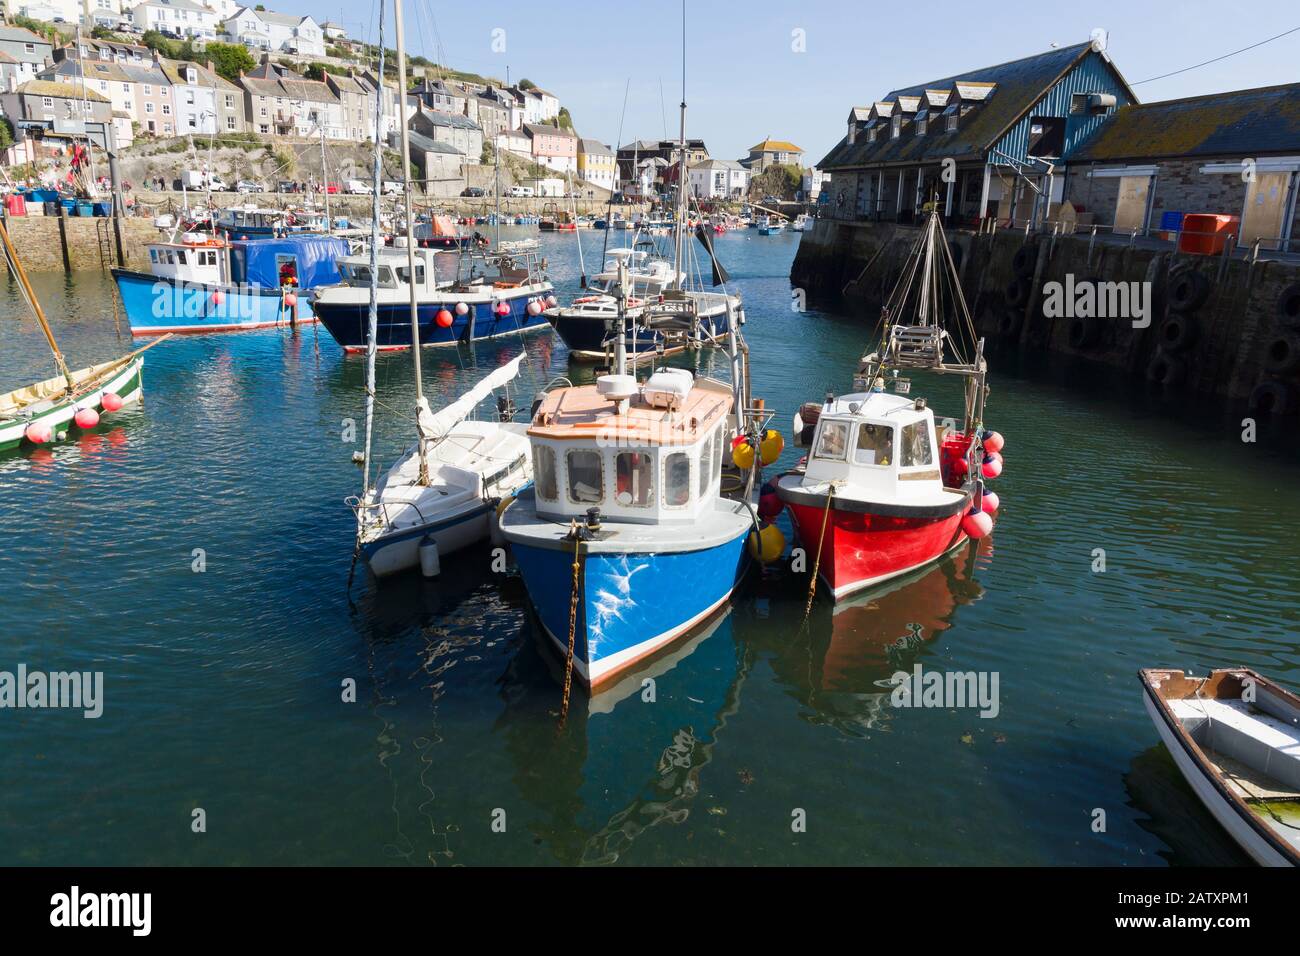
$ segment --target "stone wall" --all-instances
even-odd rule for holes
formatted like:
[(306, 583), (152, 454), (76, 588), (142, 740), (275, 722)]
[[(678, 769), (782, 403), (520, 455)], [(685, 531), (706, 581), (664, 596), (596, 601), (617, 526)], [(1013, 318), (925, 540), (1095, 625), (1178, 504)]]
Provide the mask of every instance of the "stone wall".
[[(1247, 186), (1240, 175), (1201, 173), (1201, 167), (1213, 163), (1239, 163), (1240, 157), (1218, 157), (1189, 160), (1165, 160), (1157, 164), (1150, 226), (1153, 231), (1159, 230), (1162, 212), (1169, 211), (1188, 213), (1216, 213), (1240, 216), (1244, 207)], [(1094, 215), (1094, 222), (1107, 226), (1113, 224), (1120, 183), (1119, 177), (1090, 178), (1088, 172), (1095, 168), (1113, 168), (1121, 164), (1071, 165), (1065, 193), (1067, 199)]]
[[(993, 234), (951, 233), (950, 242), (977, 331), (992, 343), (1027, 352), (1062, 355), (1123, 371), (1170, 395), (1201, 394), (1240, 403), (1255, 411), (1294, 414), (1300, 410), (1300, 263), (1180, 254), (1164, 243), (1091, 242), (1083, 235), (1054, 237), (1002, 230)], [(918, 227), (819, 220), (812, 232), (803, 234), (790, 281), (807, 292), (809, 300), (838, 301), (852, 306), (873, 327), (882, 302), (897, 279)], [(1151, 305), (1149, 326), (1134, 328), (1133, 317), (1050, 315), (1044, 301), (1044, 287), (1049, 283), (1085, 282), (1149, 283)]]
[[(28, 271), (64, 271), (63, 244), (59, 228), (60, 218), (56, 216), (8, 216), (6, 224), (20, 259)], [(117, 265), (111, 218), (74, 217), (63, 219), (69, 262), (73, 270), (101, 269), (101, 230), (105, 230), (109, 241), (109, 266)], [(123, 218), (121, 222), (122, 242), (128, 268), (148, 270), (147, 244), (158, 240), (159, 233), (150, 220), (142, 218)]]

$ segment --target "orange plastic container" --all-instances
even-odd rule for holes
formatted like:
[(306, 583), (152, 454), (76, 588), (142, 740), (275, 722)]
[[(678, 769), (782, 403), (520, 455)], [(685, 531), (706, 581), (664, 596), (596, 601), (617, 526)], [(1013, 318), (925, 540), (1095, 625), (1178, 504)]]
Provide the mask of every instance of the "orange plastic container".
[(1232, 215), (1187, 213), (1183, 218), (1182, 229), (1179, 240), (1178, 251), (1191, 254), (1212, 255), (1221, 254), (1230, 237), (1235, 237), (1239, 234), (1240, 218)]

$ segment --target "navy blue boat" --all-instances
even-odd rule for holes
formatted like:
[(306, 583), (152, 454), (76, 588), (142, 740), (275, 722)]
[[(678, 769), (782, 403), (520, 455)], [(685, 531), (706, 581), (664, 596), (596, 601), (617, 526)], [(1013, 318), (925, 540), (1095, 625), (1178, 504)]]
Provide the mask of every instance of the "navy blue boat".
[[(550, 327), (543, 313), (554, 302), (553, 287), (530, 254), (515, 255), (443, 252), (435, 249), (421, 248), (414, 250), (420, 346), (449, 345)], [(344, 284), (321, 289), (312, 304), (317, 318), (347, 353), (366, 351), (371, 278), (369, 254), (342, 258), (339, 263)], [(378, 260), (378, 315), (376, 345), (381, 351), (411, 348), (410, 301), (408, 251), (401, 246), (381, 249)]]

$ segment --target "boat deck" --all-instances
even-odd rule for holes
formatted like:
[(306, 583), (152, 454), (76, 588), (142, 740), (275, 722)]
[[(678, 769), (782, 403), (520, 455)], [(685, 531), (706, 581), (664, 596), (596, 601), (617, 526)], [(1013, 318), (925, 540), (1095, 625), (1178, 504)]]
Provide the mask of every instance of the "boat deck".
[(531, 436), (562, 440), (585, 439), (616, 440), (630, 444), (655, 445), (693, 444), (728, 413), (733, 399), (729, 391), (708, 386), (705, 381), (697, 380), (677, 410), (648, 405), (640, 396), (630, 399), (626, 416), (619, 416), (616, 402), (599, 393), (595, 385), (555, 390), (548, 393), (536, 413), (529, 431)]

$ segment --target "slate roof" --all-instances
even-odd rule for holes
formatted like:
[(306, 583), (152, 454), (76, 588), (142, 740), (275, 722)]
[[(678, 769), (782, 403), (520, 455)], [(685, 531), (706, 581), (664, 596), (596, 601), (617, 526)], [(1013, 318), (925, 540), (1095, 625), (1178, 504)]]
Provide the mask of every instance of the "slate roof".
[(34, 33), (24, 28), (4, 25), (0, 27), (0, 40), (27, 43), (39, 43), (48, 46), (53, 46), (50, 40)]
[(1120, 107), (1109, 120), (1071, 155), (1071, 162), (1099, 162), (1166, 157), (1252, 156), (1271, 153), (1300, 153), (1300, 83)]
[(571, 137), (576, 138), (576, 135), (571, 130), (559, 127), (555, 127), (545, 124), (524, 124), (524, 128), (530, 136), (545, 135)]
[(420, 111), (420, 115), (433, 125), (479, 131), (481, 126), (464, 115), (425, 109)]
[[(87, 81), (102, 80), (118, 82), (128, 82), (130, 78), (118, 63), (110, 61), (101, 61), (86, 59), (84, 63), (84, 76)], [(65, 59), (42, 71), (39, 78), (66, 76), (80, 79), (82, 75), (82, 63), (75, 59)]]
[(614, 155), (613, 151), (607, 146), (595, 139), (580, 139), (579, 144), (580, 152), (589, 155), (612, 156)]
[(464, 155), (461, 150), (449, 144), (433, 140), (421, 134), (408, 131), (408, 139), (411, 147), (425, 152), (434, 152), (459, 155)]
[(58, 81), (36, 80), (30, 80), (18, 86), (16, 92), (20, 94), (49, 97), (85, 99), (91, 102), (110, 104), (110, 99), (90, 88), (83, 90), (76, 85)]
[(931, 161), (945, 157), (961, 158), (982, 155), (1051, 88), (1053, 84), (1092, 52), (1091, 42), (1083, 42), (994, 66), (971, 70), (957, 75), (895, 90), (875, 105), (877, 114), (890, 115), (886, 107), (904, 97), (921, 97), (929, 90), (961, 88), (964, 95), (980, 101), (959, 121), (957, 131), (948, 133), (936, 114), (926, 136), (918, 137), (906, 130), (895, 140), (884, 130), (873, 143), (861, 132), (852, 146), (845, 136), (816, 166), (824, 170), (882, 164)]

